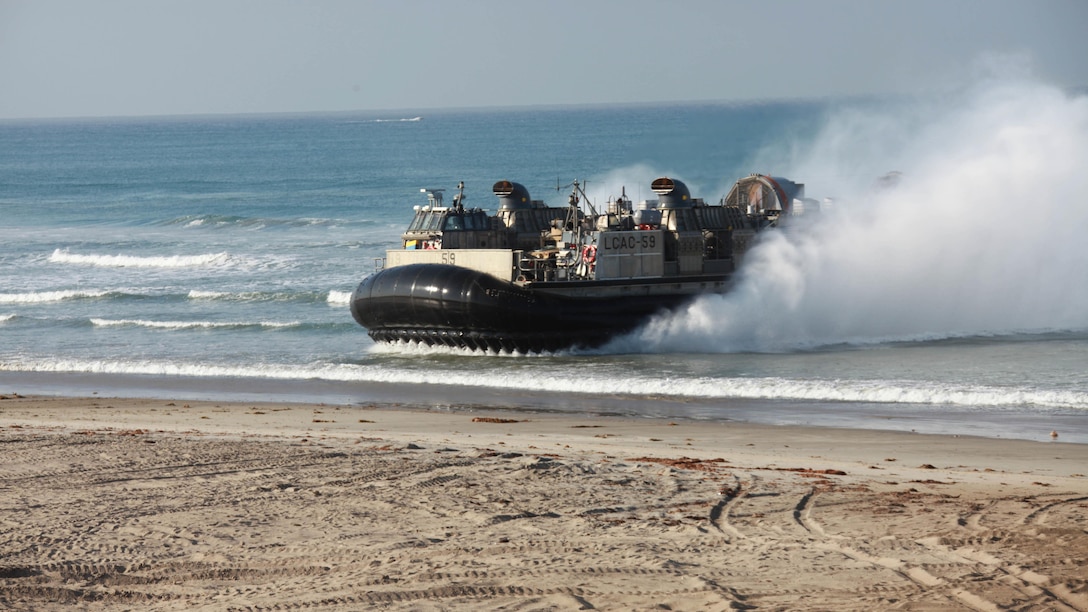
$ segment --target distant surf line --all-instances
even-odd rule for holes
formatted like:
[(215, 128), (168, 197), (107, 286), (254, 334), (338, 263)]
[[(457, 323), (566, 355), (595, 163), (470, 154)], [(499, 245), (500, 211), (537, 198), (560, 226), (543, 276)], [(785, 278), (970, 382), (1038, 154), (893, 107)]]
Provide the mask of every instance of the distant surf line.
[(358, 124), (373, 123), (411, 123), (420, 122), (424, 119), (421, 115), (416, 117), (406, 118), (386, 119), (382, 118), (365, 120), (356, 120), (348, 121), (345, 123), (354, 123)]

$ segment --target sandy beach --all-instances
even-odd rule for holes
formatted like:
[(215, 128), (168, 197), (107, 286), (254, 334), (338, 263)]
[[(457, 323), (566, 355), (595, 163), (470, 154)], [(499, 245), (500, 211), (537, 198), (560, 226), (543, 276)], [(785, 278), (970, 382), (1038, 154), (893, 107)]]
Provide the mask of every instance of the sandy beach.
[(408, 407), (200, 402), (141, 399), (26, 397), (9, 392), (0, 398), (0, 526), (0, 608), (23, 610), (97, 609), (334, 610), (590, 610), (1088, 610), (1088, 444), (1038, 442), (886, 432), (508, 412), (425, 411)]

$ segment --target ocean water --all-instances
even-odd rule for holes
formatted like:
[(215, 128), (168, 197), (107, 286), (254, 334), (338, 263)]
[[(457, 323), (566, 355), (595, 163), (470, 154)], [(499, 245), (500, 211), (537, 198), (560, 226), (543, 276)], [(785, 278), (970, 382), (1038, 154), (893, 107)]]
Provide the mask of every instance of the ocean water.
[[(783, 101), (719, 104), (424, 111), (288, 116), (183, 117), (0, 122), (0, 392), (301, 400), (359, 404), (388, 402), (456, 409), (478, 407), (893, 429), (1049, 440), (1054, 429), (1062, 442), (1088, 442), (1088, 178), (1088, 99), (1035, 82), (989, 81), (930, 99)], [(635, 200), (652, 197), (648, 184), (659, 175), (683, 179), (696, 197), (717, 202), (736, 179), (754, 171), (792, 178), (824, 205), (759, 243), (729, 294), (705, 298), (599, 350), (542, 355), (499, 355), (406, 346), (376, 346), (350, 316), (347, 298), (387, 248), (396, 247), (424, 188), (454, 189), (463, 180), (468, 205), (494, 210), (493, 181), (521, 181), (536, 198), (562, 205), (574, 178), (584, 182), (598, 207), (622, 188)], [(898, 187), (879, 188), (877, 178), (892, 170), (903, 173)]]

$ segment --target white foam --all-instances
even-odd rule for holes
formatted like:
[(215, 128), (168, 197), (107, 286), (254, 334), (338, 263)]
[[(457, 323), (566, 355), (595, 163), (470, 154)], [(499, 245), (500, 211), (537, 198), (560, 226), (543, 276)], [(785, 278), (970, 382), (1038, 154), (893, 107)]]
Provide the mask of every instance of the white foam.
[(112, 319), (92, 318), (91, 322), (94, 326), (105, 327), (129, 326), (172, 330), (205, 329), (240, 328), (247, 327), (280, 328), (296, 327), (301, 324), (297, 322), (223, 322), (201, 321), (161, 321), (130, 319)]
[(56, 249), (48, 259), (51, 263), (72, 264), (105, 267), (175, 268), (220, 265), (228, 262), (230, 256), (224, 252), (219, 253), (185, 256), (180, 255), (168, 256), (97, 255), (83, 254), (74, 254), (65, 249)]
[(275, 294), (270, 294), (259, 292), (230, 292), (199, 290), (190, 290), (186, 297), (193, 300), (199, 300), (248, 301), (258, 301), (275, 299)]
[(58, 291), (26, 292), (27, 293), (0, 293), (0, 303), (7, 304), (22, 304), (55, 302), (75, 299), (98, 298), (107, 295), (108, 291), (66, 290), (60, 290)]
[(228, 299), (239, 294), (228, 292), (200, 290), (190, 290), (187, 295), (188, 299), (200, 300), (204, 299), (205, 300)]
[(190, 290), (187, 294), (187, 299), (198, 301), (226, 301), (249, 302), (296, 301), (307, 301), (319, 299), (321, 294), (314, 292), (293, 292), (289, 291), (275, 292), (249, 291), (237, 292), (202, 290)]
[(327, 303), (331, 305), (341, 306), (349, 304), (353, 292), (330, 290), (327, 297)]

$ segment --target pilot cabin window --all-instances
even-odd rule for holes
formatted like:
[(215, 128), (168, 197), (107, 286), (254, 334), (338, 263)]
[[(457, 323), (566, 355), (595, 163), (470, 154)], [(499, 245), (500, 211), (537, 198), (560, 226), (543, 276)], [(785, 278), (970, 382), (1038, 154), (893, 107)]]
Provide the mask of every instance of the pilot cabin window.
[(439, 229), (441, 220), (442, 220), (441, 215), (430, 213), (427, 220), (426, 225), (424, 229), (428, 231), (435, 231)]
[(452, 214), (447, 216), (444, 225), (443, 229), (450, 231), (457, 231), (465, 229), (462, 215)]

